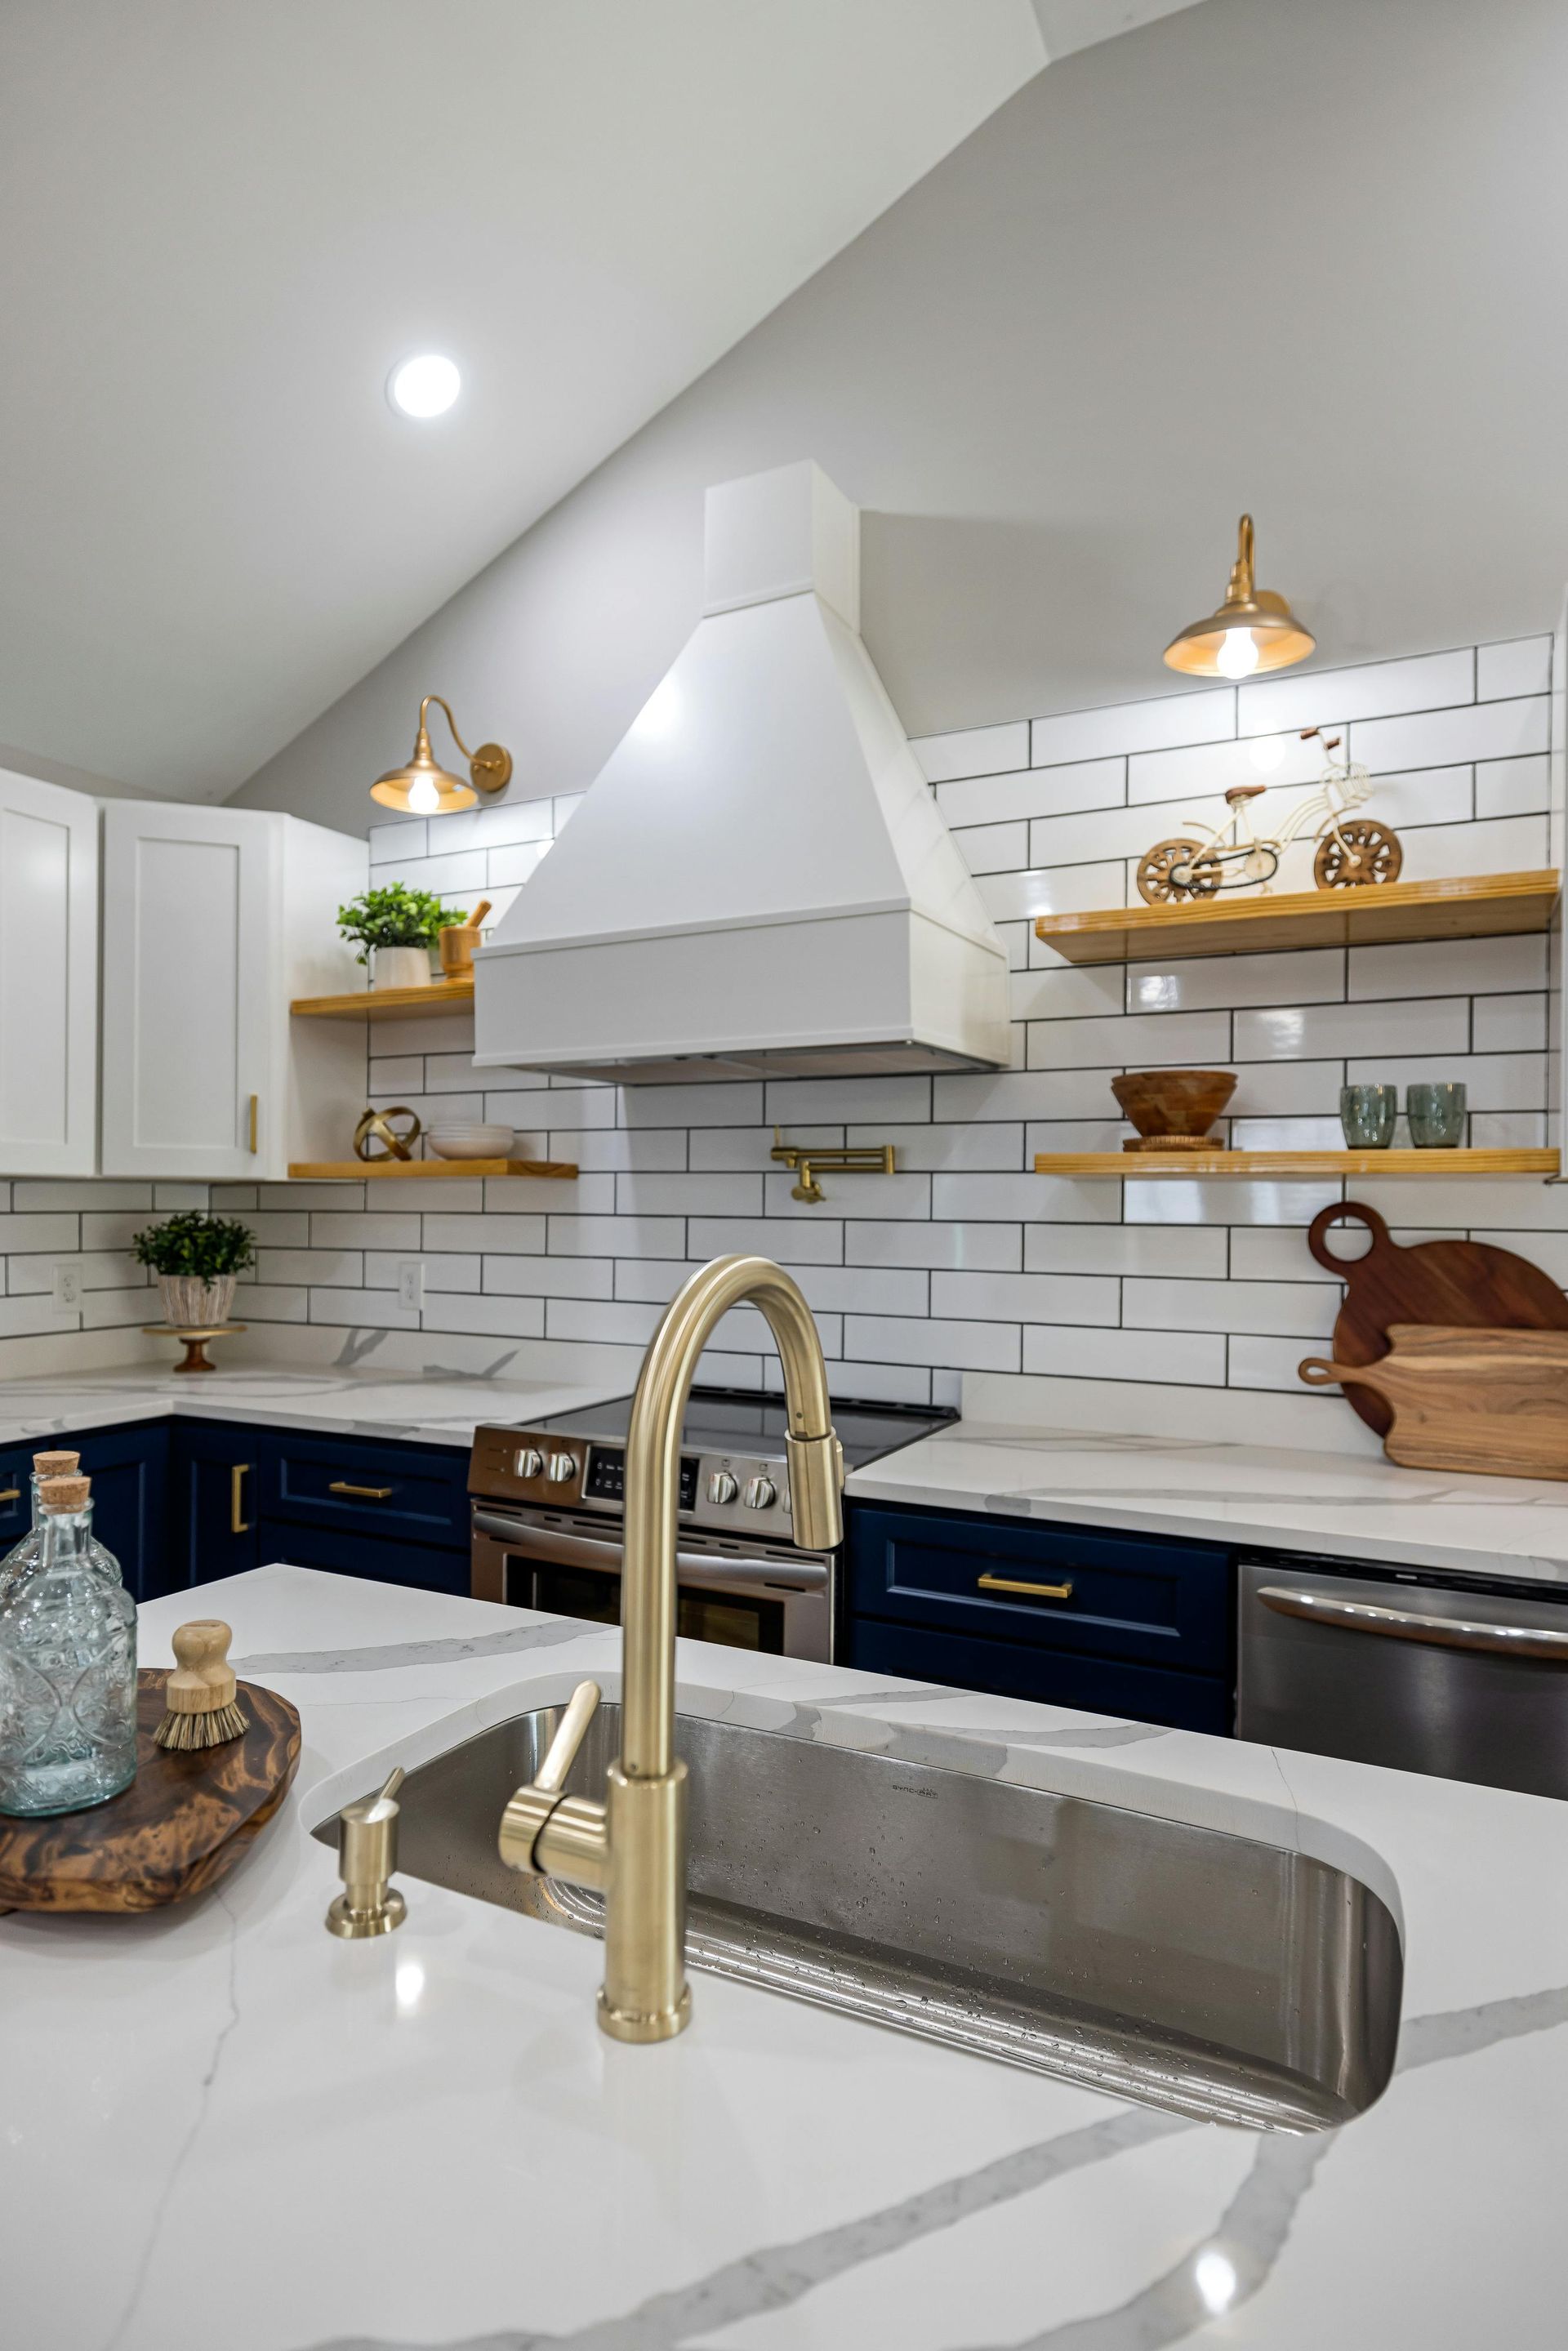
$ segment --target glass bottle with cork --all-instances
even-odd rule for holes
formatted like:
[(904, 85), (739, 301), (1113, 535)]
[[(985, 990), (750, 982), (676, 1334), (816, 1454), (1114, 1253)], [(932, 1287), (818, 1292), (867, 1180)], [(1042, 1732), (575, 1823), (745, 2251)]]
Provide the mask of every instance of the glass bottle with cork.
[[(42, 1555), (44, 1513), (39, 1499), (39, 1486), (47, 1479), (78, 1475), (81, 1457), (78, 1451), (62, 1449), (36, 1452), (30, 1475), (31, 1510), (29, 1529), (0, 1561), (0, 1606), (14, 1578)], [(119, 1562), (94, 1535), (89, 1541), (94, 1564), (113, 1582), (122, 1581)]]
[(35, 1816), (68, 1813), (107, 1802), (131, 1783), (136, 1771), (137, 1687), (135, 1606), (119, 1577), (118, 1563), (92, 1538), (90, 1485), (86, 1477), (68, 1474), (38, 1480), (41, 1542), (37, 1552), (10, 1573), (0, 1596), (0, 1814)]

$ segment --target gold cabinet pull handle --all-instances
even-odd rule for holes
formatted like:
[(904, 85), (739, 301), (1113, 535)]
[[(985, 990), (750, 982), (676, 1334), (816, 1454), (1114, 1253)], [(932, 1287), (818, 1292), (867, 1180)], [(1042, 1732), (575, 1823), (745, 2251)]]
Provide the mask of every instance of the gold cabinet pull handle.
[(1052, 1583), (1009, 1579), (984, 1573), (977, 1579), (979, 1591), (1022, 1594), (1036, 1597), (1061, 1600), (1071, 1599), (1074, 1585), (1070, 1582)]
[(329, 1490), (331, 1494), (375, 1500), (384, 1500), (391, 1498), (394, 1489), (389, 1487), (372, 1488), (339, 1480), (330, 1483)]
[(0, 1491), (0, 1502), (6, 1502), (20, 1499), (21, 1489), (14, 1487)]
[(231, 1471), (231, 1532), (238, 1536), (250, 1531), (250, 1523), (243, 1517), (243, 1481), (252, 1466), (248, 1462), (233, 1465)]
[(252, 1092), (249, 1098), (248, 1123), (248, 1152), (254, 1156), (258, 1151), (259, 1096)]

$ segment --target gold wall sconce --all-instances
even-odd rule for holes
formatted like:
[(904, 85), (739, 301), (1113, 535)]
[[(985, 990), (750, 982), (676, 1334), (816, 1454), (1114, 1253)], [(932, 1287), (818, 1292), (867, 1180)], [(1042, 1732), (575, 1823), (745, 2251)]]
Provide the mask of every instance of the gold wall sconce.
[[(448, 704), (441, 695), (430, 695), (422, 699), (414, 751), (407, 765), (384, 773), (371, 788), (371, 797), (380, 804), (407, 814), (436, 816), (457, 812), (476, 805), (479, 793), (491, 796), (503, 790), (513, 776), (511, 753), (498, 744), (485, 744), (473, 752), (463, 743)], [(453, 737), (469, 765), (470, 782), (440, 766), (435, 759), (426, 726), (426, 713), (434, 701), (444, 711)]]
[(1254, 578), (1254, 526), (1249, 514), (1239, 518), (1238, 553), (1223, 603), (1214, 612), (1186, 626), (1164, 651), (1165, 664), (1185, 674), (1237, 680), (1289, 666), (1304, 659), (1315, 650), (1315, 640), (1295, 617), (1284, 598), (1273, 592), (1256, 589)]
[(894, 1148), (892, 1144), (856, 1146), (798, 1146), (783, 1144), (780, 1127), (775, 1126), (775, 1140), (769, 1155), (774, 1163), (781, 1163), (797, 1174), (799, 1179), (791, 1189), (790, 1197), (802, 1203), (819, 1204), (826, 1197), (816, 1176), (823, 1169), (841, 1173), (864, 1172), (890, 1175), (894, 1172)]

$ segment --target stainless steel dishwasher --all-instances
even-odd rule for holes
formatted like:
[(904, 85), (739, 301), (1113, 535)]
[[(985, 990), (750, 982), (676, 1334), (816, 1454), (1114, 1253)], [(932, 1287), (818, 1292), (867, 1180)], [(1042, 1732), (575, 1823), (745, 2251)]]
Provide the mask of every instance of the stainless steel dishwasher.
[(1277, 1555), (1243, 1559), (1239, 1573), (1238, 1735), (1242, 1739), (1554, 1797), (1568, 1797), (1568, 1585), (1527, 1587), (1501, 1579), (1459, 1583), (1435, 1573)]

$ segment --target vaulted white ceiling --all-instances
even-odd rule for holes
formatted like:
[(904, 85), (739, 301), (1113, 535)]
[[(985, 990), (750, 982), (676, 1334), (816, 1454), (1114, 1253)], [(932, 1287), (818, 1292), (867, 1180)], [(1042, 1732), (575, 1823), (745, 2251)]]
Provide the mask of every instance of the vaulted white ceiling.
[[(1120, 30), (1182, 0), (9, 0), (0, 33), (0, 745), (163, 794), (220, 799), (951, 149), (1056, 51)], [(383, 384), (399, 358), (434, 348), (463, 369), (463, 398), (445, 419), (419, 426), (392, 413)]]

